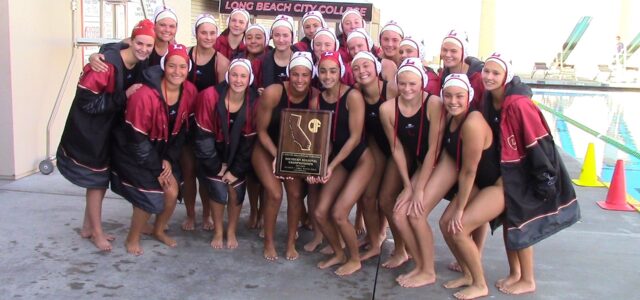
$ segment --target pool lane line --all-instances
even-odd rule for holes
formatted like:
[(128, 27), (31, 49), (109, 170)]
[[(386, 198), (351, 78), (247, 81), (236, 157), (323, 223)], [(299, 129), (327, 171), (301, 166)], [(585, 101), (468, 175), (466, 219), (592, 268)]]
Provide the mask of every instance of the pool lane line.
[(608, 136), (600, 133), (573, 119), (547, 106), (536, 100), (531, 100), (542, 109), (553, 114), (554, 115), (563, 119), (567, 122), (577, 127), (599, 139), (614, 146), (620, 150), (632, 156), (636, 159), (640, 159), (640, 153), (631, 148)]

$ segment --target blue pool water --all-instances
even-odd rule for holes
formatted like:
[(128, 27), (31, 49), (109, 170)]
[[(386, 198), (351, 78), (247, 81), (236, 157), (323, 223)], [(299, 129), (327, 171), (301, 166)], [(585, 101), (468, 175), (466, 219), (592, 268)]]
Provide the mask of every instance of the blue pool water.
[[(620, 159), (624, 161), (627, 193), (636, 199), (640, 200), (640, 133), (640, 93), (586, 92), (560, 91), (556, 90), (534, 89), (533, 99), (543, 105), (575, 121), (581, 125), (576, 125), (561, 116), (542, 110), (556, 140), (558, 145), (568, 154), (583, 162), (587, 147), (589, 143), (594, 143), (596, 155), (596, 164), (598, 175), (604, 182), (610, 182), (616, 161)], [(606, 142), (587, 131), (598, 133), (615, 142)]]

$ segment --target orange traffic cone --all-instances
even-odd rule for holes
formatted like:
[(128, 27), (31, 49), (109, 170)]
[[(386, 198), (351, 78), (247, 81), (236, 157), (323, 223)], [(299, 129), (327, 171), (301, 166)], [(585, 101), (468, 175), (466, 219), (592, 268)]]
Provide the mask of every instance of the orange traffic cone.
[(629, 211), (635, 211), (633, 207), (627, 204), (626, 198), (627, 199), (625, 179), (624, 168), (624, 164), (622, 160), (617, 160), (614, 171), (610, 187), (607, 194), (606, 201), (598, 201), (597, 205), (606, 210)]

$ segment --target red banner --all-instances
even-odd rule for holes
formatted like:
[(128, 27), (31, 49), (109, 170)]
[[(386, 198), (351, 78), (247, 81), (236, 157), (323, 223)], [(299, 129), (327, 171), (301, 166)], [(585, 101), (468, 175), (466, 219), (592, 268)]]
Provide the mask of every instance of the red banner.
[(276, 1), (272, 0), (260, 1), (250, 1), (220, 0), (220, 13), (229, 14), (233, 9), (240, 8), (247, 10), (252, 15), (262, 15), (275, 16), (280, 14), (284, 14), (296, 17), (302, 17), (307, 11), (318, 11), (322, 13), (325, 19), (332, 19), (337, 20), (341, 19), (343, 12), (349, 9), (355, 9), (359, 10), (364, 20), (371, 21), (372, 15), (373, 4), (369, 3), (324, 2), (298, 1)]

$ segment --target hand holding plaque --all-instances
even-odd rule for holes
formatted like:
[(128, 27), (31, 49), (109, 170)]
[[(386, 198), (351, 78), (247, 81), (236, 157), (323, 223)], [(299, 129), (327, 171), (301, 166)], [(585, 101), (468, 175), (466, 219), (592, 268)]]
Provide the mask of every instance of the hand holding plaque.
[(325, 176), (328, 161), (330, 128), (332, 112), (319, 110), (295, 109), (283, 109), (281, 113), (280, 128), (280, 137), (276, 159), (276, 175), (286, 177)]

